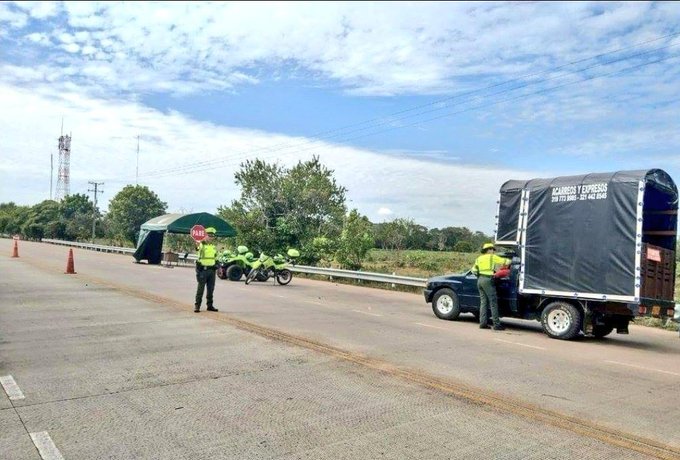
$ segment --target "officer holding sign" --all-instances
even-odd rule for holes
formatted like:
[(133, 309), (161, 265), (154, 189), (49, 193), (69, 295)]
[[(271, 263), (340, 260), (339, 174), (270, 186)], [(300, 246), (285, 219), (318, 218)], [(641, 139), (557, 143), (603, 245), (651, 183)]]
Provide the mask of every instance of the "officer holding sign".
[[(196, 278), (198, 283), (196, 295), (194, 312), (200, 312), (204, 290), (207, 284), (207, 293), (206, 297), (207, 303), (207, 311), (212, 311), (216, 312), (219, 310), (213, 306), (213, 296), (216, 278), (216, 270), (217, 266), (216, 262), (217, 250), (211, 239), (216, 235), (216, 228), (210, 227), (205, 230), (205, 238), (198, 244), (198, 255), (196, 265)], [(192, 228), (192, 237), (194, 232)]]

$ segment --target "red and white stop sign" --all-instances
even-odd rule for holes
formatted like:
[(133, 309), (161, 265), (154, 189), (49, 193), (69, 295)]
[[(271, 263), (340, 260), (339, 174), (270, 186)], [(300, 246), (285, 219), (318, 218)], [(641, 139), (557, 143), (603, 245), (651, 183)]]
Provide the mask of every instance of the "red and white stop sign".
[(202, 225), (195, 225), (191, 228), (190, 233), (191, 237), (197, 242), (199, 242), (205, 239), (206, 238), (206, 234), (205, 229)]

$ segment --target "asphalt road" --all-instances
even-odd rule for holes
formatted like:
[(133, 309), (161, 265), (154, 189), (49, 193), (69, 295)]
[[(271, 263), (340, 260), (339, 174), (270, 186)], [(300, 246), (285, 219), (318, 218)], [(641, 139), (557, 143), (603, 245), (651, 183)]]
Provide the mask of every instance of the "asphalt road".
[(676, 333), (632, 326), (630, 335), (565, 342), (547, 338), (536, 323), (505, 320), (507, 332), (479, 331), (471, 317), (453, 323), (436, 319), (422, 296), (294, 278), (288, 287), (263, 282), (249, 285), (218, 280), (215, 301), (221, 312), (192, 314), (195, 281), (191, 268), (168, 268), (132, 263), (132, 257), (74, 250), (77, 275), (64, 275), (68, 248), (20, 241), (20, 259), (10, 259), (12, 241), (0, 240), (0, 333), (0, 377), (12, 377), (25, 398), (10, 400), (8, 393), (0, 396), (0, 449), (9, 459), (40, 458), (35, 443), (47, 450), (51, 442), (64, 458), (644, 458), (680, 458), (680, 404), (680, 340)]

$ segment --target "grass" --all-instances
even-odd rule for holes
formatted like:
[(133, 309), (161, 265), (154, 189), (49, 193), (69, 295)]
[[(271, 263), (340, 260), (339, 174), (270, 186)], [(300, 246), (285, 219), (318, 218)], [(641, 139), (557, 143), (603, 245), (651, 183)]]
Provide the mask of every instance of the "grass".
[(679, 325), (671, 320), (663, 320), (659, 318), (647, 317), (635, 317), (633, 324), (651, 327), (654, 327), (672, 331), (678, 331)]
[(383, 273), (395, 273), (399, 275), (426, 278), (447, 273), (457, 273), (465, 271), (471, 268), (478, 254), (472, 253), (445, 252), (418, 250), (410, 250), (396, 251), (373, 249), (369, 253), (364, 261), (362, 270)]

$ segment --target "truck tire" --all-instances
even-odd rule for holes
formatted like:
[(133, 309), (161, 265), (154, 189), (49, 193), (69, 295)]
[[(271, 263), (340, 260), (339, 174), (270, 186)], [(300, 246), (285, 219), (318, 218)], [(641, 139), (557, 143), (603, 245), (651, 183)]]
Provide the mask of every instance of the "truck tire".
[(582, 315), (578, 308), (571, 304), (563, 301), (554, 301), (547, 305), (543, 310), (541, 316), (541, 323), (544, 331), (549, 337), (564, 340), (570, 340), (576, 337), (580, 333), (582, 322)]
[(432, 303), (433, 312), (438, 318), (446, 320), (454, 320), (458, 318), (460, 314), (460, 306), (458, 297), (454, 291), (448, 288), (444, 288), (437, 291), (433, 296)]
[(236, 265), (231, 265), (227, 270), (226, 275), (227, 273), (227, 278), (231, 281), (239, 281), (241, 278), (243, 274), (243, 270), (240, 266), (235, 264)]
[(596, 338), (603, 338), (608, 335), (612, 332), (614, 328), (613, 324), (607, 324), (605, 325), (597, 325), (593, 326), (593, 328), (592, 335)]

